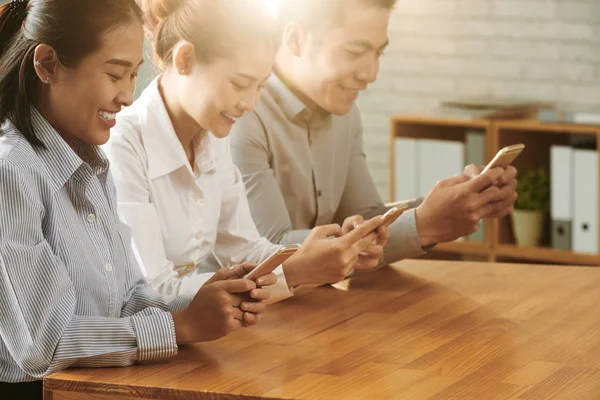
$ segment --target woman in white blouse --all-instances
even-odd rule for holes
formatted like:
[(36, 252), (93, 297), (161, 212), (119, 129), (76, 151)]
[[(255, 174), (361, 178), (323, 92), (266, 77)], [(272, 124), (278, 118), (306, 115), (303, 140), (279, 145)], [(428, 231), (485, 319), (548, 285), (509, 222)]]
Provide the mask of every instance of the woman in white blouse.
[[(270, 74), (279, 40), (275, 21), (261, 2), (254, 0), (137, 0), (146, 14), (147, 31), (152, 35), (155, 56), (163, 70), (133, 105), (120, 113), (109, 144), (106, 148), (117, 187), (119, 212), (122, 218), (133, 230), (134, 249), (149, 280), (159, 292), (172, 295), (195, 292), (218, 268), (243, 262), (260, 263), (279, 247), (259, 236), (251, 217), (241, 176), (231, 159), (227, 136), (236, 119), (256, 106), (262, 88)], [(278, 283), (271, 287), (271, 300), (276, 301), (292, 295), (291, 288), (301, 284), (320, 284), (337, 282), (355, 268), (374, 268), (379, 260), (388, 234), (377, 217), (342, 237), (330, 240), (331, 236), (343, 236), (338, 224), (315, 228), (298, 252), (277, 270)]]

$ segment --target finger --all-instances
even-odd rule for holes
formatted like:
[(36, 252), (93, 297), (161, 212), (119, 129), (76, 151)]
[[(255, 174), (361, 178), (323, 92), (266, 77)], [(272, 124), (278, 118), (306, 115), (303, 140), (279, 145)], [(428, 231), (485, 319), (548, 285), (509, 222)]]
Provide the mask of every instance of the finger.
[[(377, 216), (363, 223), (358, 227), (351, 232), (336, 240), (340, 241), (346, 246), (350, 246), (357, 242), (361, 241), (368, 235), (376, 230), (380, 226), (383, 221), (383, 216)], [(371, 241), (375, 240), (376, 237), (375, 234), (371, 237)], [(371, 243), (369, 242), (367, 245)]]
[(479, 175), (483, 169), (483, 168), (473, 164), (470, 164), (465, 167), (463, 174), (467, 177), (471, 179)]
[(485, 218), (501, 218), (511, 213), (513, 209), (517, 196), (515, 194), (509, 198), (497, 203), (491, 204), (492, 209), (489, 215), (485, 216)]
[(365, 270), (372, 269), (378, 266), (380, 258), (371, 257), (359, 256), (358, 260), (355, 266), (356, 271), (357, 270)]
[(382, 246), (386, 244), (389, 238), (389, 232), (388, 228), (384, 226), (380, 226), (377, 230), (377, 239), (376, 244)]
[(342, 234), (346, 234), (354, 229), (364, 222), (364, 220), (362, 216), (358, 215), (354, 215), (345, 219), (342, 229)]
[(240, 307), (241, 310), (245, 312), (256, 313), (263, 313), (266, 308), (266, 304), (262, 302), (243, 302)]
[(312, 229), (310, 236), (314, 239), (322, 239), (333, 236), (337, 237), (342, 236), (342, 230), (340, 226), (336, 224), (332, 224), (328, 225), (323, 225)]
[(483, 191), (478, 195), (479, 203), (482, 207), (485, 204), (490, 204), (495, 203), (501, 201), (505, 199), (505, 193), (500, 189), (496, 185), (488, 188)]
[(250, 297), (255, 300), (264, 301), (268, 300), (270, 298), (271, 294), (269, 289), (253, 289), (250, 293)]
[(243, 296), (229, 294), (230, 300), (230, 302), (231, 306), (235, 307), (239, 307), (241, 303), (245, 300), (245, 297)]
[(257, 286), (270, 286), (276, 284), (278, 279), (276, 275), (274, 273), (270, 273), (257, 278), (255, 282), (256, 282)]
[(356, 250), (356, 254), (360, 253), (361, 251), (365, 251), (368, 247), (373, 245), (373, 242), (377, 240), (377, 232), (371, 232), (366, 236), (361, 239), (357, 242), (352, 245), (352, 247)]
[(245, 312), (243, 316), (244, 320), (244, 323), (248, 326), (252, 326), (258, 323), (262, 317), (261, 314), (246, 313)]
[(478, 193), (491, 186), (497, 185), (498, 178), (500, 177), (504, 170), (505, 169), (499, 168), (494, 168), (484, 173), (486, 174), (481, 174), (476, 177), (472, 179), (468, 182), (468, 186), (469, 190), (473, 193)]
[(242, 322), (243, 318), (244, 311), (239, 308), (235, 307), (233, 307), (231, 312), (230, 315), (233, 319), (235, 319)]
[(506, 167), (504, 171), (500, 177), (499, 176), (498, 183), (499, 185), (503, 185), (507, 183), (516, 178), (517, 174), (517, 169), (513, 166), (508, 165), (510, 166)]
[(233, 279), (235, 280), (230, 280), (217, 282), (214, 284), (218, 284), (221, 288), (230, 293), (241, 293), (248, 292), (256, 288), (256, 284), (250, 280), (244, 279)]

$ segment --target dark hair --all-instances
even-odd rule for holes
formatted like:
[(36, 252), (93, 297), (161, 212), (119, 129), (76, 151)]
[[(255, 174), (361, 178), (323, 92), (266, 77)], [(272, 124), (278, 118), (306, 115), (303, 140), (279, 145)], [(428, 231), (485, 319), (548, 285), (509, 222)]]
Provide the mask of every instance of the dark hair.
[(344, 10), (348, 7), (348, 3), (352, 1), (367, 8), (372, 7), (391, 11), (395, 6), (398, 0), (281, 0), (278, 6), (278, 19), (280, 23), (285, 24), (291, 22), (299, 22), (306, 28), (313, 31), (322, 31), (330, 28), (340, 21), (344, 15)]
[(147, 33), (152, 37), (155, 58), (162, 67), (172, 61), (173, 49), (179, 40), (186, 40), (194, 45), (197, 59), (207, 65), (218, 58), (224, 58), (241, 45), (255, 46), (259, 44), (266, 44), (276, 50), (279, 45), (279, 31), (276, 20), (269, 12), (268, 8), (259, 0), (137, 0), (144, 13)]
[(55, 50), (61, 65), (68, 67), (76, 67), (84, 58), (98, 49), (101, 45), (102, 36), (110, 29), (136, 21), (143, 22), (141, 11), (134, 0), (15, 0), (0, 7), (0, 124), (9, 118), (30, 143), (35, 146), (43, 146), (34, 133), (31, 120), (31, 106), (37, 97), (39, 81), (34, 66), (34, 51), (39, 44), (47, 44)]

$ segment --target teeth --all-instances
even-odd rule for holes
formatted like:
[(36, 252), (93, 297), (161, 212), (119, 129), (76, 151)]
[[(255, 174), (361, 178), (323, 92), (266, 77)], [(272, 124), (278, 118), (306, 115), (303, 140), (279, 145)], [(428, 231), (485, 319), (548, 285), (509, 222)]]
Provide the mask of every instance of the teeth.
[(223, 115), (228, 118), (235, 122), (236, 120), (237, 122), (238, 118), (230, 114), (223, 112), (222, 113)]
[(110, 121), (116, 119), (116, 113), (111, 113), (103, 111), (99, 111), (98, 114), (104, 119)]

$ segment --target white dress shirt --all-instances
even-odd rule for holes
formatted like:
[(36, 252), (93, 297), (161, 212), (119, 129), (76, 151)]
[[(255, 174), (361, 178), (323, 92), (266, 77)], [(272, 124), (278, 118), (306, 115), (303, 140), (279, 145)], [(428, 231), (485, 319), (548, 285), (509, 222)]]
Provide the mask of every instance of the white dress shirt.
[[(155, 289), (161, 293), (170, 295), (193, 294), (221, 267), (226, 267), (246, 261), (260, 263), (280, 247), (260, 236), (251, 217), (241, 174), (232, 162), (228, 138), (219, 139), (209, 133), (202, 134), (195, 142), (195, 166), (191, 166), (176, 134), (158, 88), (158, 77), (154, 80), (135, 103), (119, 114), (109, 142), (104, 148), (111, 163), (110, 167), (116, 183), (119, 215), (133, 230), (133, 246), (140, 265)], [(276, 271), (278, 283), (271, 287), (271, 301), (276, 301), (292, 296), (280, 266)]]

